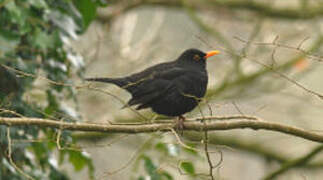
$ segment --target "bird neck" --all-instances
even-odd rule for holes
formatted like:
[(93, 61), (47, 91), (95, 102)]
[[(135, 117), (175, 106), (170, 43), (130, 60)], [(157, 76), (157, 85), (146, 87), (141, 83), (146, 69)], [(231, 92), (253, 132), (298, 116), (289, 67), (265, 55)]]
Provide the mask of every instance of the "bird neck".
[(192, 69), (196, 70), (194, 69), (202, 70), (206, 70), (206, 62), (202, 62), (198, 63), (194, 61), (184, 61), (178, 60), (180, 61), (176, 61), (177, 64), (183, 67)]

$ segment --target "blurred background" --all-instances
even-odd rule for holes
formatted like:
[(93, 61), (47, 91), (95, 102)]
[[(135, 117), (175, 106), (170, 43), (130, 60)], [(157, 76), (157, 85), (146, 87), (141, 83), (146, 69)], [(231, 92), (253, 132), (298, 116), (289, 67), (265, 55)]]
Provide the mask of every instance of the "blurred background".
[[(102, 7), (98, 5), (95, 13), (81, 33), (76, 23), (70, 20), (52, 20), (68, 34), (60, 37), (67, 53), (65, 59), (72, 67), (63, 82), (77, 85), (84, 84), (83, 77), (119, 77), (140, 71), (155, 64), (176, 59), (187, 48), (196, 48), (203, 51), (220, 50), (221, 54), (209, 60), (207, 66), (209, 77), (208, 91), (205, 100), (201, 104), (201, 110), (197, 108), (185, 117), (246, 115), (256, 116), (266, 121), (295, 126), (314, 132), (321, 132), (323, 128), (323, 100), (311, 92), (323, 93), (322, 77), (323, 73), (322, 59), (323, 29), (323, 0), (289, 0), (281, 1), (251, 0), (205, 0), (201, 1), (189, 0), (121, 0), (108, 2)], [(70, 158), (64, 159), (57, 168), (72, 179), (138, 179), (142, 180), (175, 179), (209, 179), (209, 165), (204, 153), (203, 132), (185, 132), (180, 140), (196, 150), (188, 149), (180, 145), (173, 133), (128, 134), (68, 133), (63, 136), (66, 147), (71, 143), (81, 149), (74, 162), (75, 153), (65, 152)], [(232, 179), (247, 180), (270, 179), (323, 179), (323, 164), (322, 145), (296, 137), (275, 132), (260, 130), (240, 129), (242, 130), (213, 131), (209, 133), (209, 149), (212, 162), (217, 166), (213, 171), (215, 179)], [(142, 116), (151, 119), (156, 115), (149, 110), (140, 111), (141, 116), (127, 108), (121, 109), (124, 105), (116, 96), (125, 102), (130, 98), (130, 94), (112, 84), (91, 83), (91, 88), (70, 88), (74, 98), (62, 100), (56, 111), (61, 110), (73, 119), (96, 123), (132, 123), (145, 121)], [(46, 88), (51, 87), (39, 78), (32, 82), (31, 88), (20, 96), (42, 107), (49, 107), (51, 94)], [(62, 157), (61, 152), (54, 149), (47, 156), (55, 159)], [(85, 16), (89, 9), (74, 2), (74, 6)], [(46, 112), (59, 119), (56, 112), (48, 110)], [(46, 136), (49, 140), (55, 132), (46, 132)], [(81, 160), (87, 166), (77, 168)], [(45, 137), (37, 133), (34, 138)], [(54, 65), (60, 67), (59, 62)], [(68, 95), (68, 90), (63, 94)]]

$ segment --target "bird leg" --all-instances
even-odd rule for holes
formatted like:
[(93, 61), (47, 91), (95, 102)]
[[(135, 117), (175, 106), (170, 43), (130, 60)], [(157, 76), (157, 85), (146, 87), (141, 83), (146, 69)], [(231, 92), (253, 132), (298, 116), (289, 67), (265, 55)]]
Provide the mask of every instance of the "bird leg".
[(181, 115), (180, 117), (179, 115), (176, 123), (176, 129), (179, 133), (180, 132), (181, 135), (183, 135), (184, 123), (185, 117)]

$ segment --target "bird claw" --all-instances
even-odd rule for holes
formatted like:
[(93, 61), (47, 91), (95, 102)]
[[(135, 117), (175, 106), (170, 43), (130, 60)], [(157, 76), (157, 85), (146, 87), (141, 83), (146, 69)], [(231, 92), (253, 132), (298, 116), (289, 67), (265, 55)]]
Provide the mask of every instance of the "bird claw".
[(184, 124), (185, 117), (181, 116), (179, 116), (176, 122), (176, 123), (175, 127), (177, 132), (179, 132), (181, 136), (183, 136)]

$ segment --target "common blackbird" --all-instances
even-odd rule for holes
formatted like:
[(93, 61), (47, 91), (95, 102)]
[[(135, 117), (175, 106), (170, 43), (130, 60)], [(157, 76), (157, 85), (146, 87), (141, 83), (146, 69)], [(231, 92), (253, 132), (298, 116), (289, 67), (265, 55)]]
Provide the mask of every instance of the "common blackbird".
[(136, 110), (150, 108), (156, 113), (168, 116), (179, 116), (179, 123), (183, 123), (184, 118), (182, 115), (193, 110), (204, 96), (206, 91), (208, 80), (208, 76), (206, 68), (206, 59), (219, 53), (219, 51), (212, 51), (205, 53), (197, 49), (188, 49), (181, 54), (176, 60), (169, 62), (157, 64), (142, 71), (125, 77), (115, 78), (87, 78), (88, 81), (95, 81), (114, 84), (126, 90), (132, 94), (132, 98), (128, 102), (129, 106), (137, 105)]

